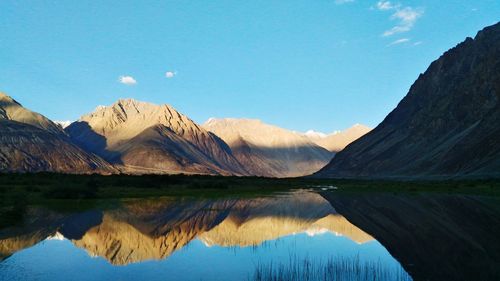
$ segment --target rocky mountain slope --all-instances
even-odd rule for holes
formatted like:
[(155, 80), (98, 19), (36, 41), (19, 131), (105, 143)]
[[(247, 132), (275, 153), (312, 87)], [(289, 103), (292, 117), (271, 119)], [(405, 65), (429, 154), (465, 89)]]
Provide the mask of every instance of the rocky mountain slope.
[(468, 38), (432, 63), (425, 73), (420, 75), (407, 95), (379, 126), (369, 133), (353, 143), (335, 156), (331, 163), (316, 174), (320, 177), (489, 177), (500, 177), (500, 23), (480, 31), (474, 39)]
[(320, 169), (329, 162), (333, 154), (325, 149), (315, 144), (306, 137), (294, 132), (270, 125), (264, 123), (259, 120), (245, 119), (219, 119), (211, 118), (202, 126), (207, 130), (212, 132), (224, 140), (229, 146), (240, 163), (253, 175), (273, 177), (291, 177), (307, 175)]
[(372, 129), (364, 125), (359, 124), (355, 124), (355, 125), (343, 131), (337, 131), (330, 134), (326, 134), (310, 131), (304, 134), (307, 137), (313, 142), (318, 145), (326, 149), (331, 152), (336, 153), (344, 149), (348, 145), (354, 141), (358, 139), (367, 133)]
[(27, 109), (10, 97), (0, 92), (0, 172), (40, 172), (45, 171), (67, 173), (111, 173), (115, 171), (110, 165), (98, 157), (85, 152), (73, 144), (70, 139), (59, 126), (40, 114), (31, 111)]
[(86, 150), (102, 157), (111, 163), (125, 167), (125, 172), (138, 173), (188, 173), (233, 175), (247, 175), (246, 171), (232, 154), (230, 149), (223, 141), (168, 105), (156, 105), (129, 99), (121, 100), (110, 106), (100, 106), (94, 112), (84, 116), (66, 128), (66, 131), (76, 143)]

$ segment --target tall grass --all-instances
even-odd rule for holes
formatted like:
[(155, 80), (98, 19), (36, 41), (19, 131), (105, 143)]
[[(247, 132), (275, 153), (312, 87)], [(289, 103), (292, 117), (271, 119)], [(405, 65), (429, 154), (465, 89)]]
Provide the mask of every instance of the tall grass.
[(255, 281), (355, 281), (379, 281), (409, 281), (413, 279), (400, 267), (389, 266), (379, 261), (360, 261), (359, 256), (349, 257), (331, 257), (325, 261), (318, 261), (307, 258), (300, 259), (295, 256), (290, 256), (288, 263), (277, 263), (257, 264), (252, 278), (248, 279)]

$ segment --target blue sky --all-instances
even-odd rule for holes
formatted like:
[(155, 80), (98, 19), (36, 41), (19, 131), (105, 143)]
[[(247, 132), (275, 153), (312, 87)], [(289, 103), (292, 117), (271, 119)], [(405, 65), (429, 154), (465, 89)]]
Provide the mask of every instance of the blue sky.
[(0, 90), (12, 96), (27, 107), (56, 120), (74, 120), (101, 104), (108, 105), (120, 98), (131, 98), (158, 103), (168, 103), (198, 122), (203, 122), (210, 117), (238, 117), (255, 118), (290, 129), (302, 131), (313, 129), (327, 132), (346, 128), (355, 123), (376, 126), (397, 104), (421, 72), (445, 51), (479, 30), (500, 20), (500, 0), (471, 1), (467, 0), (375, 1), (360, 0), (244, 1), (230, 0), (196, 1), (101, 1), (27, 0), (23, 1), (1, 0), (0, 5)]

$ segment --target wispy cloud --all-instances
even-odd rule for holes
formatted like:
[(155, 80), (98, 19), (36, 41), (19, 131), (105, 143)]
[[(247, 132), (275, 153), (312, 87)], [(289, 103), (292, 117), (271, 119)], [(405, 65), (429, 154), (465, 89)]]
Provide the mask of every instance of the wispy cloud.
[(422, 44), (424, 42), (420, 41), (418, 41), (412, 44), (415, 46), (417, 46)]
[(397, 20), (398, 22), (395, 26), (390, 29), (385, 31), (382, 35), (386, 37), (396, 34), (410, 31), (414, 26), (418, 19), (424, 14), (424, 10), (421, 8), (414, 8), (407, 6), (402, 6), (400, 3), (396, 4), (389, 1), (378, 1), (376, 7), (379, 11), (394, 11), (390, 18), (393, 20)]
[(335, 4), (340, 5), (348, 3), (351, 3), (355, 1), (356, 0), (335, 0)]
[(121, 83), (127, 85), (136, 85), (137, 83), (137, 82), (132, 76), (128, 76), (124, 75), (126, 76), (120, 76), (118, 80)]
[(412, 40), (408, 38), (403, 38), (401, 39), (396, 40), (392, 42), (387, 46), (389, 46), (396, 45), (406, 43)]
[(413, 27), (418, 19), (422, 16), (423, 10), (419, 9), (415, 9), (410, 7), (406, 7), (397, 11), (390, 17), (393, 19), (397, 19), (400, 23), (391, 29), (385, 32), (384, 31), (384, 36), (389, 36), (398, 33), (410, 31)]
[(168, 71), (165, 73), (165, 77), (169, 79), (172, 78), (177, 75), (177, 72), (175, 71)]
[(379, 1), (377, 4), (377, 9), (384, 11), (387, 10), (395, 9), (396, 7), (396, 5), (395, 5), (389, 1)]

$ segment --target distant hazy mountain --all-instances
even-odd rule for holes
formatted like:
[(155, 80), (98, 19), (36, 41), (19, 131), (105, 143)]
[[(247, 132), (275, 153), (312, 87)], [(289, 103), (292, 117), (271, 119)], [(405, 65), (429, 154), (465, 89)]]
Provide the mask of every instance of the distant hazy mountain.
[(98, 107), (94, 112), (84, 116), (65, 129), (73, 140), (83, 148), (102, 157), (111, 163), (125, 166), (125, 172), (154, 173), (190, 173), (234, 175), (244, 175), (248, 173), (233, 156), (228, 146), (214, 134), (208, 132), (187, 117), (168, 105), (156, 105), (125, 98), (108, 107), (104, 106)]
[(364, 125), (359, 124), (355, 124), (355, 125), (346, 130), (342, 131), (337, 131), (330, 134), (326, 134), (319, 132), (309, 131), (304, 134), (307, 137), (312, 141), (318, 145), (330, 151), (335, 153), (340, 151), (346, 147), (346, 146), (367, 133), (372, 129)]
[(320, 171), (316, 176), (327, 177), (442, 177), (459, 176), (476, 177), (500, 176), (500, 23), (479, 32), (475, 39), (468, 38), (462, 43), (447, 52), (429, 67), (412, 86), (408, 94), (380, 125), (336, 155), (330, 164)]
[(329, 162), (333, 154), (327, 150), (317, 145), (306, 137), (297, 133), (271, 125), (266, 124), (258, 120), (246, 119), (217, 119), (211, 118), (202, 126), (207, 130), (212, 132), (224, 140), (230, 147), (236, 157), (251, 174), (255, 175), (273, 177), (290, 177), (307, 175), (320, 169)]
[(97, 156), (85, 152), (72, 143), (70, 139), (60, 127), (45, 117), (39, 114), (26, 109), (13, 99), (0, 92), (0, 172), (38, 172), (45, 171), (67, 173), (110, 173), (115, 171), (111, 166)]

